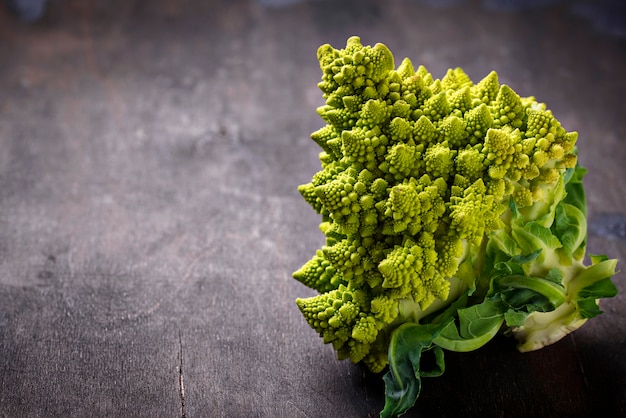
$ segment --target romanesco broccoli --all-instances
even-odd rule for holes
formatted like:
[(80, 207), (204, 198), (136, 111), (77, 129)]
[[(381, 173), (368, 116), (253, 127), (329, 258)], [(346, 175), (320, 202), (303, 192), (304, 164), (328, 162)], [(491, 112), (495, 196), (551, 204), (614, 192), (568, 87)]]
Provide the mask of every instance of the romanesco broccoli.
[[(317, 296), (297, 299), (297, 305), (311, 327), (336, 349), (339, 358), (363, 363), (375, 373), (390, 367), (385, 378), (387, 396), (383, 416), (397, 416), (413, 405), (420, 391), (420, 377), (443, 372), (443, 350), (466, 351), (477, 349), (501, 332), (518, 338), (520, 351), (535, 350), (556, 341), (599, 313), (598, 300), (617, 294), (611, 278), (615, 274), (616, 260), (591, 256), (591, 266), (584, 263), (586, 236), (586, 204), (582, 180), (585, 170), (577, 164), (576, 132), (567, 132), (544, 105), (531, 97), (521, 97), (508, 86), (500, 84), (494, 71), (476, 84), (459, 68), (449, 70), (442, 79), (435, 79), (422, 65), (416, 69), (407, 58), (395, 69), (393, 54), (383, 45), (363, 46), (358, 37), (351, 37), (343, 50), (324, 45), (317, 51), (323, 78), (319, 85), (326, 103), (316, 110), (327, 125), (311, 135), (320, 148), (321, 169), (308, 184), (298, 187), (302, 196), (321, 216), (326, 243), (293, 277), (321, 293)], [(426, 354), (435, 356), (435, 370), (419, 370), (419, 357)]]

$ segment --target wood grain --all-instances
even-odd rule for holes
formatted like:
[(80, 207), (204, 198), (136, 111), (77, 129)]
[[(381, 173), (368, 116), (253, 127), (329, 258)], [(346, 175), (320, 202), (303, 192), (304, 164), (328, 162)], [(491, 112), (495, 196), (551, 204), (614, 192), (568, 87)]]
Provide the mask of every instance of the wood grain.
[[(374, 417), (383, 406), (383, 382), (357, 366), (338, 360), (301, 318), (293, 299), (312, 294), (289, 276), (323, 243), (316, 216), (295, 190), (318, 170), (317, 147), (307, 136), (322, 125), (314, 109), (323, 102), (316, 87), (320, 77), (315, 50), (325, 42), (341, 47), (349, 35), (360, 35), (364, 43), (385, 42), (399, 59), (408, 56), (440, 78), (448, 67), (461, 66), (476, 81), (493, 69), (518, 92), (545, 101), (568, 130), (579, 130), (581, 159), (592, 173), (586, 179), (591, 210), (589, 250), (625, 260), (626, 155), (623, 99), (626, 95), (624, 40), (596, 30), (590, 22), (572, 14), (566, 5), (512, 12), (485, 10), (476, 2), (452, 2), (446, 7), (412, 1), (303, 1), (280, 7), (271, 2), (164, 0), (87, 2), (69, 0), (52, 2), (44, 19), (28, 26), (0, 10), (0, 416), (275, 417)], [(468, 417), (551, 417), (626, 416), (626, 319), (624, 273), (615, 277), (622, 294), (602, 305), (606, 313), (556, 345), (534, 353), (519, 354), (509, 340), (499, 339), (475, 353), (449, 354), (445, 376), (426, 381), (419, 403), (407, 416)]]

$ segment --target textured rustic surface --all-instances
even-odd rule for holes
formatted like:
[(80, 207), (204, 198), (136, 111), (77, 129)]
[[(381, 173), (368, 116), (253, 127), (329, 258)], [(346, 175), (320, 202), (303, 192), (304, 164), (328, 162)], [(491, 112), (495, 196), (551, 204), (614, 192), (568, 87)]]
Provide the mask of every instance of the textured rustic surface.
[[(375, 417), (383, 402), (381, 377), (366, 374), (361, 368), (338, 360), (305, 323), (292, 300), (312, 293), (289, 276), (323, 243), (316, 216), (295, 190), (318, 170), (317, 147), (307, 136), (322, 125), (314, 110), (322, 101), (316, 85), (320, 77), (315, 52), (323, 42), (342, 48), (348, 35), (360, 35), (364, 44), (386, 43), (398, 59), (407, 56), (440, 78), (448, 67), (461, 66), (476, 81), (493, 69), (519, 93), (545, 101), (568, 130), (579, 130), (581, 160), (592, 172), (586, 179), (591, 210), (589, 250), (626, 260), (626, 113), (624, 109), (626, 54), (624, 28), (612, 2), (554, 2), (542, 8), (495, 7), (493, 1), (373, 1), (105, 1), (53, 0), (42, 20), (26, 25), (0, 9), (0, 416)], [(588, 417), (626, 415), (626, 290), (624, 272), (615, 277), (622, 294), (602, 305), (606, 313), (555, 345), (534, 353), (518, 354), (511, 341), (498, 339), (475, 353), (449, 355), (445, 376), (426, 381), (420, 402), (408, 416)]]

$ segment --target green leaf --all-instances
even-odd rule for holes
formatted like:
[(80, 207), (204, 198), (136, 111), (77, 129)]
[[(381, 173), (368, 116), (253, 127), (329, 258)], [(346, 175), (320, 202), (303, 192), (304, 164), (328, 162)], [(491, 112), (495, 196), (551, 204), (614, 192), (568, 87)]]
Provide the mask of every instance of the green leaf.
[(537, 249), (537, 250), (531, 252), (525, 255), (517, 255), (511, 258), (511, 262), (513, 263), (520, 264), (525, 264), (530, 262), (533, 261), (538, 258), (542, 251), (541, 249)]
[(476, 350), (492, 339), (498, 332), (504, 320), (504, 314), (505, 310), (501, 304), (486, 299), (483, 303), (458, 310), (459, 322), (458, 330), (455, 322), (450, 322), (433, 341), (437, 345), (450, 351), (465, 352)]
[(561, 247), (561, 243), (557, 237), (553, 233), (550, 229), (543, 226), (536, 222), (529, 222), (524, 224), (516, 223), (512, 225), (511, 235), (523, 253), (531, 255), (539, 251), (539, 253), (536, 261), (540, 263), (544, 261), (546, 255), (550, 253), (555, 249)]
[(566, 298), (565, 288), (560, 284), (553, 281), (541, 278), (515, 275), (501, 278), (494, 281), (494, 288), (500, 295), (503, 301), (510, 307), (517, 309), (521, 309), (529, 306), (532, 310), (526, 309), (528, 312), (535, 311), (547, 312), (553, 310), (564, 302)]
[(419, 374), (423, 377), (438, 377), (442, 375), (445, 371), (445, 367), (444, 352), (440, 347), (434, 345), (427, 350), (422, 352), (422, 356), (430, 354), (434, 357), (430, 363), (434, 366), (431, 368), (426, 370), (422, 367)]
[[(566, 194), (565, 198), (563, 200), (564, 203), (571, 205), (579, 210), (585, 222), (581, 232), (584, 236), (584, 237), (579, 245), (573, 249), (572, 257), (577, 260), (582, 260), (585, 254), (587, 230), (586, 220), (587, 218), (587, 204), (583, 180), (587, 170), (578, 164), (573, 170), (569, 169), (566, 173), (566, 178), (567, 182), (565, 186)], [(569, 175), (571, 170), (571, 178)]]
[(580, 290), (578, 294), (580, 298), (592, 298), (596, 299), (613, 297), (617, 295), (617, 289), (610, 277), (607, 277), (588, 286)]
[(526, 319), (530, 315), (528, 312), (509, 310), (504, 315), (505, 322), (508, 327), (518, 327), (523, 325)]
[(587, 206), (585, 192), (583, 183), (583, 179), (588, 170), (579, 165), (578, 165), (573, 169), (568, 169), (565, 178), (566, 182), (565, 189), (567, 194), (563, 201), (574, 206), (582, 212), (586, 218), (587, 212)]
[(604, 261), (608, 260), (608, 256), (604, 255), (593, 255), (589, 254), (589, 257), (592, 263), (592, 265), (594, 265)]
[[(501, 302), (505, 308), (504, 319), (508, 327), (521, 326), (531, 312), (546, 312), (554, 310), (566, 301), (566, 292), (562, 283), (563, 273), (560, 269), (554, 268), (548, 271), (544, 278), (527, 276), (522, 270), (521, 265), (510, 262), (504, 262), (499, 264), (492, 275), (490, 291), (488, 295), (491, 300)], [(534, 261), (533, 257), (517, 258), (522, 261)]]
[(603, 313), (598, 304), (597, 300), (593, 299), (586, 299), (578, 301), (577, 305), (579, 312), (579, 316), (582, 318), (589, 319), (599, 315)]
[[(421, 388), (421, 377), (434, 377), (439, 376), (445, 371), (444, 356), (442, 349), (432, 346), (433, 339), (437, 337), (441, 331), (448, 323), (448, 321), (437, 324), (428, 324), (406, 323), (397, 328), (392, 334), (389, 349), (389, 370), (383, 377), (385, 384), (385, 407), (379, 416), (384, 417), (398, 417), (413, 406), (419, 395)], [(428, 370), (421, 370), (422, 356), (430, 351), (434, 358), (434, 366)]]
[(475, 338), (480, 337), (491, 332), (495, 324), (501, 323), (502, 310), (499, 306), (488, 301), (459, 310), (459, 315), (460, 327), (459, 325), (460, 335), (464, 338)]
[(562, 284), (562, 282), (564, 275), (563, 271), (560, 269), (555, 267), (548, 271), (548, 272), (544, 278), (544, 279), (558, 284)]
[(575, 206), (567, 203), (563, 202), (556, 207), (556, 217), (552, 229), (554, 233), (562, 244), (564, 252), (568, 259), (577, 258), (576, 255), (583, 254), (587, 233), (587, 221), (583, 212)]
[(519, 248), (517, 244), (507, 232), (503, 229), (496, 231), (489, 234), (489, 240), (487, 244), (487, 255), (495, 261), (505, 258), (507, 259), (519, 253)]
[[(589, 256), (593, 264), (582, 271), (570, 281), (570, 293), (573, 295), (579, 295), (582, 290), (591, 286), (595, 283), (611, 277), (616, 274), (617, 259), (608, 259), (604, 256)], [(601, 297), (611, 297), (615, 295), (611, 294), (607, 296), (598, 296)]]
[(598, 304), (598, 299), (612, 297), (616, 295), (618, 291), (611, 278), (615, 273), (617, 259), (608, 259), (604, 256), (589, 256), (594, 264), (587, 268), (573, 279), (571, 285), (571, 289), (572, 295), (575, 295), (575, 302), (578, 307), (581, 318), (591, 318), (602, 313)]

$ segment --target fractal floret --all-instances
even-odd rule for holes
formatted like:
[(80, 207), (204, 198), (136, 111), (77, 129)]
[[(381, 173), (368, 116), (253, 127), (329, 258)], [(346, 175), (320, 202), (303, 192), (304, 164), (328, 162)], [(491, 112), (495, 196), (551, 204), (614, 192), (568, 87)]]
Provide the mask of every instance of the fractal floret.
[[(320, 148), (321, 170), (298, 191), (321, 217), (320, 228), (327, 241), (293, 277), (320, 294), (296, 302), (310, 326), (337, 351), (339, 358), (363, 363), (375, 373), (386, 369), (387, 403), (383, 415), (392, 417), (412, 405), (419, 392), (421, 376), (443, 372), (443, 350), (466, 351), (477, 349), (499, 333), (517, 337), (521, 351), (533, 350), (555, 342), (601, 312), (597, 300), (617, 293), (611, 281), (617, 262), (601, 256), (590, 257), (590, 265), (584, 264), (586, 237), (586, 204), (582, 180), (585, 170), (578, 163), (575, 132), (567, 132), (545, 105), (530, 97), (521, 97), (506, 85), (501, 85), (494, 71), (475, 84), (461, 68), (450, 69), (440, 80), (435, 78), (422, 66), (416, 67), (405, 58), (396, 69), (393, 55), (385, 45), (363, 46), (358, 37), (351, 37), (343, 50), (325, 44), (317, 51), (323, 78), (318, 85), (326, 102), (316, 110), (326, 125), (311, 135)], [(419, 370), (419, 357), (430, 353), (441, 370)]]

